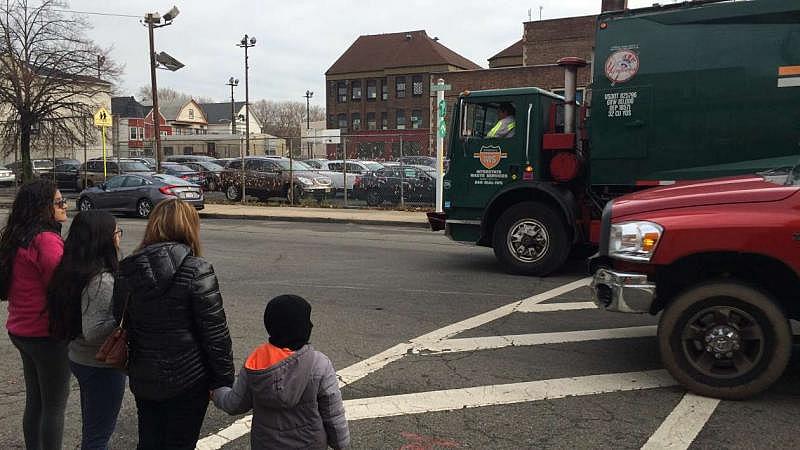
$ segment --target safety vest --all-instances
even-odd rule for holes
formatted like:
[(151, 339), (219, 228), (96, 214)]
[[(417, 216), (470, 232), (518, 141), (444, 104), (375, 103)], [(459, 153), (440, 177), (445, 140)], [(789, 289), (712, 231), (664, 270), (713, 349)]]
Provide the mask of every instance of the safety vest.
[(486, 137), (490, 138), (494, 138), (513, 137), (513, 134), (515, 126), (515, 121), (512, 116), (508, 116), (498, 121), (495, 125), (489, 132)]

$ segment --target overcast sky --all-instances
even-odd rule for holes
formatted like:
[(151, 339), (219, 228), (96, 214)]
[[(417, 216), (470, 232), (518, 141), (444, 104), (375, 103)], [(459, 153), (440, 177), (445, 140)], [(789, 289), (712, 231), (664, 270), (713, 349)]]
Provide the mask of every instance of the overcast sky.
[[(174, 3), (181, 11), (173, 25), (155, 30), (156, 51), (166, 51), (187, 66), (176, 72), (158, 71), (159, 86), (172, 88), (196, 96), (210, 97), (217, 101), (228, 101), (231, 89), (225, 84), (231, 75), (241, 80), (235, 94), (237, 100), (244, 100), (244, 50), (235, 46), (245, 33), (257, 38), (256, 46), (250, 49), (250, 99), (304, 100), (305, 91), (310, 89), (315, 93), (311, 103), (324, 106), (324, 73), (359, 35), (409, 31), (423, 29), (432, 37), (437, 36), (442, 44), (484, 67), (488, 67), (488, 58), (522, 37), (523, 22), (528, 20), (529, 9), (534, 20), (539, 19), (539, 6), (543, 6), (542, 19), (549, 19), (599, 13), (601, 0), (531, 0), (525, 1), (453, 0), (434, 2), (417, 0), (329, 1), (291, 0), (287, 1), (263, 0), (160, 0), (118, 1), (72, 0), (67, 3), (73, 11), (129, 15), (137, 17), (86, 15), (93, 27), (87, 34), (104, 47), (113, 47), (112, 56), (125, 67), (119, 90), (123, 95), (135, 95), (139, 88), (150, 83), (149, 72), (147, 31), (137, 19), (148, 12), (166, 12)], [(649, 6), (655, 0), (629, 0), (629, 7)]]

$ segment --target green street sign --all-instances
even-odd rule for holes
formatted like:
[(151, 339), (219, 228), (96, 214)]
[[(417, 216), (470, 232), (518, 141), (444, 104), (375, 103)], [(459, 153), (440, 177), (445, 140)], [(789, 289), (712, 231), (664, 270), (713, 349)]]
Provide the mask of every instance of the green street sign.
[(438, 133), (439, 137), (445, 137), (446, 135), (446, 122), (442, 120), (440, 120), (440, 123), (438, 129)]
[(440, 85), (436, 84), (432, 84), (431, 87), (431, 91), (435, 92), (438, 91), (447, 91), (451, 90), (452, 86), (448, 84)]
[(443, 99), (438, 102), (438, 114), (440, 118), (444, 118), (446, 114), (446, 101)]

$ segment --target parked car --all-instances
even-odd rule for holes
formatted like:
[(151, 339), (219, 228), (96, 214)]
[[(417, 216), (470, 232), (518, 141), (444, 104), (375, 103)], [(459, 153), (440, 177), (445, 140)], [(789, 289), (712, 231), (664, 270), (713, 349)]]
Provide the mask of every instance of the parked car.
[[(345, 162), (341, 160), (314, 160), (319, 166), (316, 171), (321, 175), (331, 178), (333, 187), (336, 191), (343, 191), (345, 188), (345, 180), (344, 168)], [(347, 184), (347, 189), (352, 190), (355, 179), (359, 176), (369, 172), (378, 170), (384, 167), (382, 164), (372, 161), (346, 160)]]
[[(35, 159), (31, 161), (33, 168), (33, 172), (34, 176), (39, 176), (44, 173), (48, 173), (53, 170), (53, 165), (52, 160), (48, 159)], [(22, 161), (18, 161), (6, 165), (7, 168), (13, 171), (19, 181), (20, 179), (21, 181)]]
[[(330, 178), (316, 173), (312, 168), (301, 161), (297, 160), (292, 161), (290, 171), (290, 159), (280, 157), (256, 156), (244, 158), (245, 166), (242, 174), (242, 159), (232, 160), (220, 175), (220, 185), (225, 193), (228, 200), (235, 201), (240, 200), (242, 196), (242, 177), (244, 177), (246, 193), (264, 200), (271, 197), (283, 197), (290, 201), (310, 196), (319, 199), (329, 195), (332, 191), (332, 183)], [(293, 178), (294, 190), (289, 189)]]
[(186, 180), (165, 174), (146, 175), (134, 174), (127, 174), (114, 176), (104, 183), (100, 183), (81, 192), (78, 201), (78, 209), (82, 211), (94, 209), (99, 209), (122, 213), (133, 213), (142, 218), (148, 217), (153, 208), (161, 201), (172, 198), (179, 198), (189, 203), (199, 210), (204, 208), (204, 196), (200, 187)]
[(434, 199), (436, 181), (434, 169), (427, 166), (398, 165), (385, 167), (374, 172), (370, 172), (357, 178), (354, 184), (354, 193), (355, 197), (366, 201), (369, 206), (378, 206), (387, 201), (394, 203), (399, 203), (402, 195), (403, 201), (432, 203)]
[(198, 186), (203, 186), (205, 181), (205, 177), (195, 170), (191, 168), (181, 164), (170, 162), (163, 162), (161, 165), (161, 172), (170, 175), (186, 180)]
[[(102, 159), (93, 159), (80, 166), (80, 175), (81, 187), (86, 188), (91, 187), (106, 181), (106, 179), (118, 174), (124, 174), (131, 173), (143, 175), (150, 175), (154, 172), (143, 163), (138, 161), (127, 159), (121, 159), (118, 165), (116, 160), (106, 160), (106, 171), (104, 176), (103, 162)], [(84, 184), (84, 170), (86, 173), (86, 180)]]
[(404, 156), (399, 158), (398, 160), (401, 164), (408, 165), (422, 165), (432, 167), (436, 166), (436, 157), (415, 155), (413, 156)]
[(0, 166), (0, 185), (9, 185), (14, 184), (15, 178), (14, 172), (10, 169), (4, 166)]
[(201, 161), (213, 161), (217, 158), (205, 155), (173, 155), (167, 157), (166, 160), (168, 162), (174, 162), (179, 163)]
[(320, 158), (316, 159), (312, 159), (304, 160), (305, 163), (314, 169), (323, 169), (323, 168), (328, 161), (328, 160), (323, 158)]
[(64, 190), (81, 190), (81, 185), (80, 180), (81, 174), (79, 170), (80, 168), (80, 162), (73, 160), (66, 160), (70, 162), (57, 165), (50, 173), (41, 173), (41, 178), (54, 179), (59, 189)]
[(214, 162), (208, 161), (196, 161), (192, 162), (184, 162), (183, 165), (192, 169), (199, 173), (203, 178), (203, 186), (206, 191), (215, 191), (219, 189), (219, 175), (224, 169), (222, 166)]

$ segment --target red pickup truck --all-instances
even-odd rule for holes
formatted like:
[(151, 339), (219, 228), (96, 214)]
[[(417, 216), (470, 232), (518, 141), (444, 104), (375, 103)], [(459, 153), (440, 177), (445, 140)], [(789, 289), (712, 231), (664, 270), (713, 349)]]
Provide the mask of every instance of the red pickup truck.
[(599, 307), (617, 312), (661, 314), (657, 333), (661, 358), (668, 371), (688, 389), (698, 394), (728, 399), (740, 399), (754, 395), (767, 388), (781, 376), (791, 356), (793, 338), (790, 319), (800, 319), (800, 170), (799, 166), (783, 174), (753, 175), (684, 183), (643, 191), (618, 198), (606, 206), (602, 217), (599, 252), (591, 261), (593, 297)]

